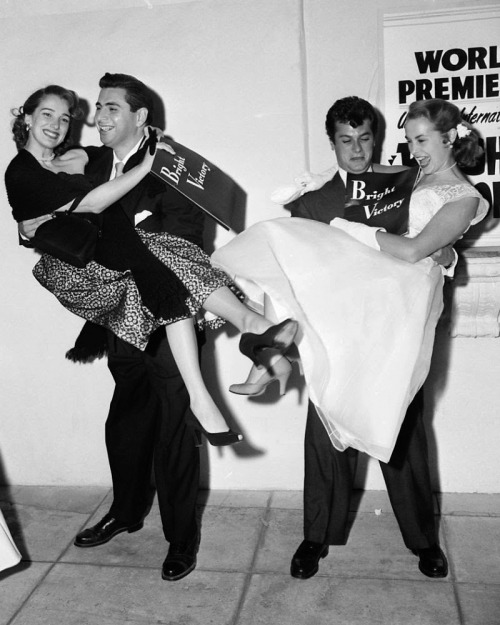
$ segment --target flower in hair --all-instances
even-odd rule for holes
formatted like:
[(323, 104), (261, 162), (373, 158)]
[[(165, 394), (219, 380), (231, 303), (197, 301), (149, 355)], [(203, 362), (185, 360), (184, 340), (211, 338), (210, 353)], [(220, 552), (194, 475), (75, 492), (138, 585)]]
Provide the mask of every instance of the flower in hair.
[(459, 123), (456, 128), (457, 132), (458, 138), (461, 139), (467, 136), (471, 133), (471, 130), (464, 125), (463, 123)]

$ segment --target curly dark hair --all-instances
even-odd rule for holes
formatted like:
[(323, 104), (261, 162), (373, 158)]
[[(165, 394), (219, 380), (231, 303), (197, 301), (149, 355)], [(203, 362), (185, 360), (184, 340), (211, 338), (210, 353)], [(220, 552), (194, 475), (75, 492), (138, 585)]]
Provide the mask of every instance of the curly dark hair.
[(481, 139), (477, 131), (473, 128), (471, 124), (462, 118), (460, 111), (457, 106), (445, 100), (439, 99), (429, 99), (427, 100), (421, 100), (411, 103), (408, 111), (407, 120), (422, 118), (429, 120), (442, 135), (445, 141), (450, 141), (449, 131), (461, 125), (470, 131), (468, 135), (460, 137), (458, 135), (453, 143), (452, 151), (457, 165), (461, 168), (469, 168), (474, 167), (481, 158), (483, 154), (483, 149), (480, 144)]
[(99, 80), (99, 85), (101, 89), (108, 88), (121, 88), (125, 90), (125, 101), (129, 104), (131, 112), (135, 112), (140, 108), (145, 108), (149, 111), (146, 121), (146, 125), (151, 125), (154, 117), (154, 102), (150, 88), (142, 82), (133, 76), (125, 74), (115, 74), (107, 73)]
[(71, 120), (78, 119), (82, 116), (82, 109), (80, 108), (78, 95), (73, 91), (57, 85), (50, 85), (36, 91), (28, 97), (25, 103), (20, 107), (11, 111), (15, 118), (12, 125), (13, 138), (19, 151), (24, 148), (28, 140), (29, 134), (25, 119), (25, 115), (31, 115), (39, 106), (44, 98), (51, 95), (55, 95), (67, 102), (70, 115), (70, 125), (64, 141), (53, 150), (56, 155), (63, 153), (68, 146), (71, 145)]
[(331, 142), (334, 143), (334, 139), (336, 127), (336, 122), (349, 125), (354, 128), (363, 124), (365, 120), (368, 120), (374, 137), (376, 137), (378, 128), (378, 117), (376, 111), (370, 103), (363, 99), (356, 96), (349, 96), (338, 100), (332, 105), (327, 114), (325, 124), (327, 134)]

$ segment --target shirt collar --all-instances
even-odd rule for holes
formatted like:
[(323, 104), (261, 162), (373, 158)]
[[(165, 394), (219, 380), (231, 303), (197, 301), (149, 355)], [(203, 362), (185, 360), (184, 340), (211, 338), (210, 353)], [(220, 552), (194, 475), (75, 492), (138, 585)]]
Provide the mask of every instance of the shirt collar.
[(127, 162), (139, 149), (144, 140), (143, 136), (138, 142), (124, 158), (120, 159), (116, 156), (115, 152), (113, 152), (113, 156), (112, 171), (114, 171), (114, 169), (115, 165), (119, 162), (123, 162), (124, 166)]
[[(347, 171), (339, 167), (338, 171), (345, 186), (347, 186)], [(371, 164), (365, 173), (373, 172), (373, 164)]]

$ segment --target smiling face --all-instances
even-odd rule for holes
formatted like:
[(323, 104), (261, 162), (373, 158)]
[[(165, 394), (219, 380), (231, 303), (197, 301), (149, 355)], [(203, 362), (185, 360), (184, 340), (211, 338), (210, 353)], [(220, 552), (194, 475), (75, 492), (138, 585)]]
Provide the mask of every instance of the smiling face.
[(411, 154), (417, 161), (425, 174), (428, 175), (442, 170), (452, 164), (454, 161), (449, 139), (439, 131), (435, 127), (431, 121), (424, 117), (417, 118), (408, 120), (405, 125), (405, 130), (406, 138)]
[(370, 121), (365, 119), (362, 124), (354, 128), (349, 124), (345, 123), (335, 122), (335, 129), (334, 140), (331, 145), (335, 152), (339, 167), (350, 173), (358, 174), (366, 172), (371, 165), (375, 143)]
[(42, 99), (39, 105), (32, 114), (25, 116), (25, 122), (31, 126), (30, 132), (26, 145), (27, 149), (37, 155), (42, 155), (52, 153), (55, 148), (63, 142), (68, 132), (71, 118), (68, 103), (63, 99), (55, 95), (48, 95)]
[(96, 104), (95, 123), (99, 132), (101, 142), (114, 150), (118, 157), (123, 157), (134, 147), (143, 135), (143, 129), (147, 116), (147, 109), (141, 108), (134, 112), (126, 100), (126, 91), (122, 88), (103, 88), (100, 93)]

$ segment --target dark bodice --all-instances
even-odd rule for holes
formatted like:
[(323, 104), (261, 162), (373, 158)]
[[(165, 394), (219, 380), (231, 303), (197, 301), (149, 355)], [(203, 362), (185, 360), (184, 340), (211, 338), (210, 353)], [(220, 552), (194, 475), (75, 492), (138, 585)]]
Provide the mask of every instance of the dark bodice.
[[(145, 304), (157, 316), (167, 316), (164, 311), (168, 305), (168, 298), (180, 293), (184, 299), (186, 291), (175, 275), (145, 247), (131, 222), (119, 204), (115, 203), (98, 216), (92, 214), (93, 221), (98, 221), (101, 231), (95, 254), (94, 260), (107, 268), (119, 271), (131, 270)], [(14, 217), (18, 222), (50, 213), (79, 197), (85, 196), (94, 186), (88, 177), (82, 174), (55, 173), (43, 168), (27, 150), (21, 150), (8, 167), (5, 176), (8, 197)]]
[(75, 174), (71, 175), (64, 172), (56, 173), (41, 166), (32, 154), (25, 150), (21, 150), (8, 166), (5, 175), (5, 181), (8, 199), (11, 206), (14, 219), (18, 222), (48, 214), (72, 201), (78, 197), (83, 197), (92, 189), (92, 185), (88, 178), (82, 174)]

